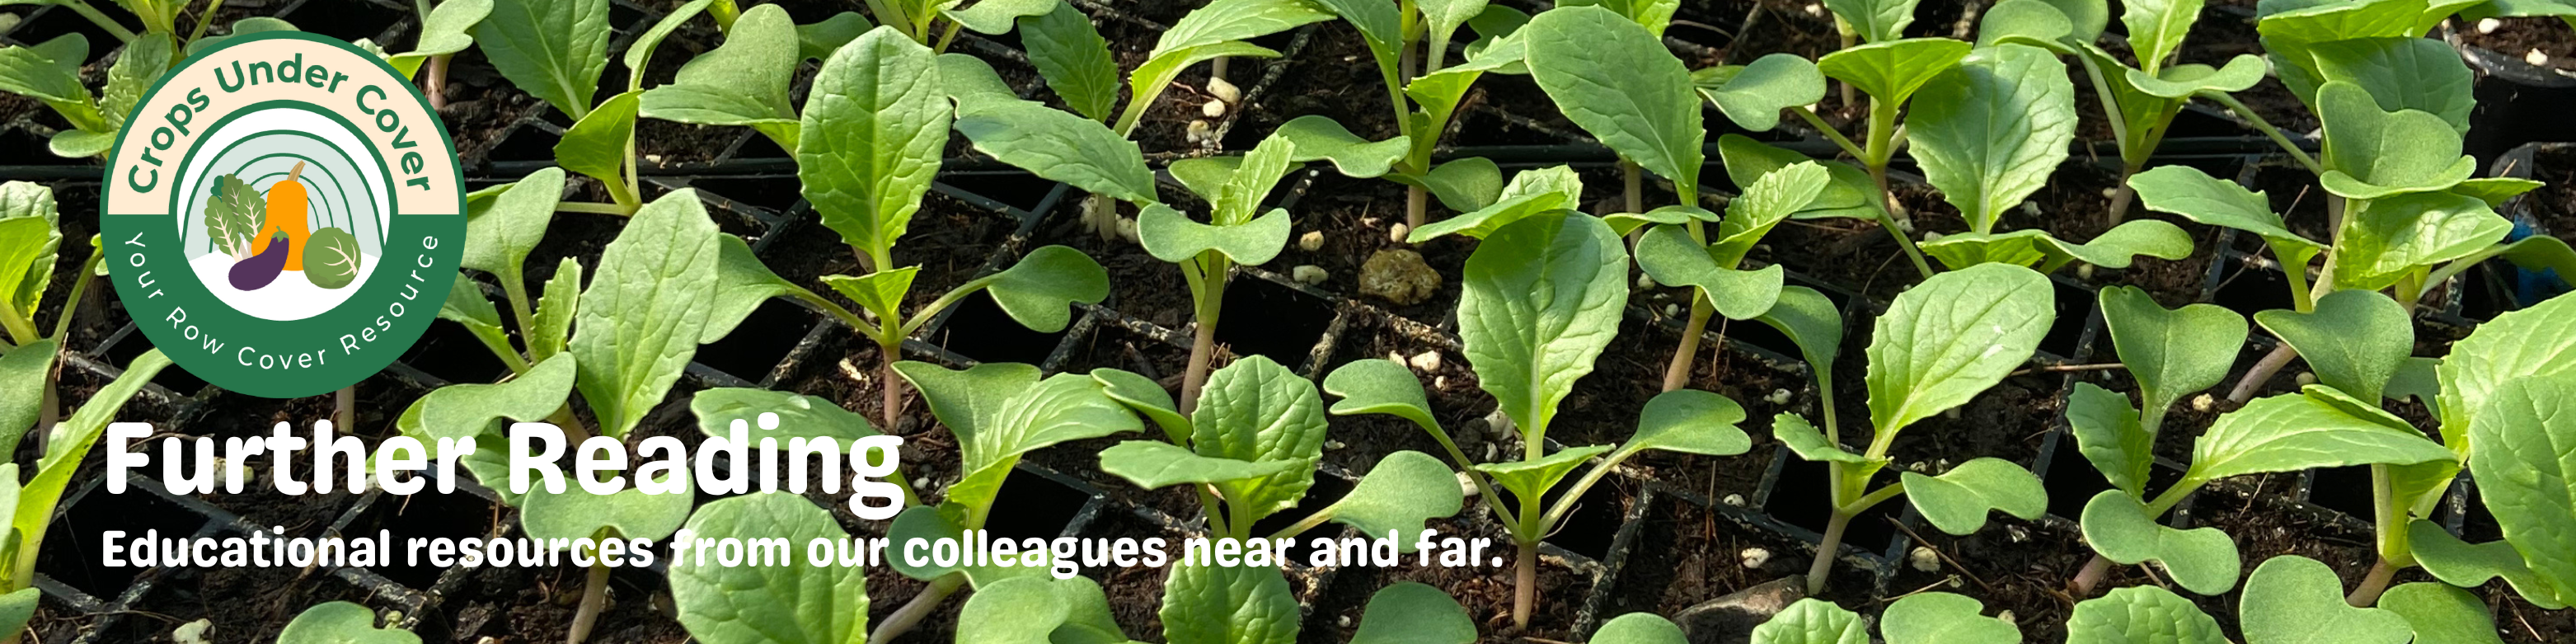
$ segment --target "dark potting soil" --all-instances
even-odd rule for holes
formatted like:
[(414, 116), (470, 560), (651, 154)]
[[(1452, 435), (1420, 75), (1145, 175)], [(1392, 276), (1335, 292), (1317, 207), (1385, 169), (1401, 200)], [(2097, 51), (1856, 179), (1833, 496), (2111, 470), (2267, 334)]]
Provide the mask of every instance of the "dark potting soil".
[[(892, 253), (896, 267), (918, 266), (907, 302), (907, 315), (981, 272), (990, 256), (1017, 227), (1018, 222), (1002, 214), (984, 210), (943, 194), (931, 193), (914, 216), (909, 229)], [(825, 275), (863, 275), (868, 273), (856, 251), (837, 234), (811, 216), (798, 218), (776, 234), (785, 235), (761, 253), (779, 276), (835, 301), (840, 301), (854, 313), (860, 309), (820, 280)]]
[(1317, 115), (1328, 117), (1366, 140), (1383, 141), (1401, 134), (1375, 58), (1352, 27), (1337, 19), (1320, 24), (1299, 56), (1288, 62), (1279, 82), (1236, 122), (1235, 134), (1252, 139), (1238, 147), (1248, 148), (1279, 125), (1300, 116)]
[(2089, 561), (2092, 553), (2073, 524), (2051, 521), (2032, 523), (1997, 514), (1977, 533), (1957, 537), (1920, 523), (1906, 529), (1915, 546), (1932, 548), (1937, 567), (1930, 573), (1914, 567), (1910, 560), (1896, 562), (1885, 602), (1917, 589), (1965, 594), (1982, 601), (1988, 615), (2010, 615), (2028, 641), (2047, 642), (2062, 641), (2071, 606), (2061, 590), (2067, 581)]
[(2576, 235), (2576, 167), (2571, 167), (2568, 163), (2576, 163), (2576, 148), (2555, 146), (2541, 148), (2534, 154), (2530, 177), (2546, 183), (2523, 199), (2523, 203), (2532, 205), (2528, 213), (2535, 219), (2536, 233), (2557, 235), (2563, 237)]
[(1489, 514), (1471, 508), (1459, 518), (1437, 519), (1425, 524), (1445, 535), (1487, 536), (1496, 540), (1485, 554), (1503, 559), (1503, 567), (1490, 567), (1491, 560), (1462, 568), (1418, 565), (1411, 557), (1396, 567), (1345, 567), (1332, 577), (1330, 585), (1317, 593), (1318, 601), (1307, 621), (1300, 642), (1347, 642), (1362, 620), (1367, 599), (1378, 590), (1399, 582), (1411, 581), (1432, 585), (1458, 600), (1481, 634), (1479, 642), (1498, 644), (1535, 640), (1576, 641), (1583, 638), (1571, 630), (1594, 581), (1588, 575), (1569, 568), (1563, 560), (1543, 554), (1538, 560), (1535, 604), (1528, 631), (1514, 630), (1511, 619), (1514, 591), (1513, 549), (1502, 527), (1493, 525)]
[(2562, 20), (2545, 17), (2530, 18), (2498, 18), (2492, 31), (2484, 31), (2482, 21), (2466, 21), (2456, 20), (2452, 22), (2462, 44), (2483, 48), (2514, 60), (2530, 64), (2533, 51), (2543, 57), (2536, 66), (2561, 72), (2576, 71), (2576, 31)]
[[(201, 619), (212, 621), (206, 632), (211, 641), (273, 641), (284, 625), (308, 607), (331, 601), (357, 602), (379, 610), (392, 609), (363, 589), (321, 570), (308, 571), (294, 568), (220, 568), (161, 569), (153, 591), (127, 610), (124, 617), (99, 638), (104, 641), (166, 641), (173, 629)], [(41, 641), (68, 642), (89, 632), (93, 619), (45, 606), (32, 629)]]

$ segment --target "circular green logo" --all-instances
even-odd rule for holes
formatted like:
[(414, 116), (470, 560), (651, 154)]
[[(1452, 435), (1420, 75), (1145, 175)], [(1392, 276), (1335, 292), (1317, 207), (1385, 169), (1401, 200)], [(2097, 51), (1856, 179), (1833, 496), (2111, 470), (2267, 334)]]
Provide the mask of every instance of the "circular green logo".
[(328, 37), (298, 31), (237, 36), (191, 56), (159, 81), (137, 104), (113, 149), (102, 196), (101, 244), (120, 299), (145, 337), (188, 373), (231, 391), (274, 398), (310, 396), (341, 389), (377, 372), (407, 350), (436, 316), (455, 280), (467, 222), (460, 168), (441, 122), (406, 77), (372, 54)]

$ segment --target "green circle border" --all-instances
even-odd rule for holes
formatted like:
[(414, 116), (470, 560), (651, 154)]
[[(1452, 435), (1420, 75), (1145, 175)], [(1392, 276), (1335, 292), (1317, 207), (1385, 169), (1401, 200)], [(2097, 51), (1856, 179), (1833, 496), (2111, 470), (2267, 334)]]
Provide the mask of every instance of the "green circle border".
[[(231, 37), (188, 56), (162, 75), (137, 102), (145, 105), (178, 76), (214, 54), (237, 46), (272, 40), (300, 40), (336, 47), (371, 63), (419, 105), (428, 123), (410, 124), (418, 141), (429, 141), (423, 130), (436, 132), (439, 148), (422, 151), (429, 162), (450, 164), (457, 179), (455, 215), (403, 215), (399, 189), (387, 192), (390, 212), (379, 262), (426, 256), (434, 265), (423, 269), (406, 261), (376, 268), (361, 291), (328, 312), (303, 320), (280, 322), (251, 317), (222, 304), (197, 278), (166, 218), (178, 214), (173, 206), (158, 215), (110, 215), (107, 198), (99, 201), (101, 245), (117, 293), (140, 332), (157, 347), (172, 347), (165, 354), (188, 374), (228, 391), (268, 398), (294, 398), (324, 394), (348, 387), (377, 373), (412, 348), (435, 319), (456, 279), (465, 241), (467, 199), (461, 163), (444, 120), (410, 80), (377, 55), (335, 38), (302, 31), (272, 31)], [(185, 308), (189, 325), (224, 342), (225, 352), (237, 354), (241, 346), (266, 345), (261, 352), (284, 356), (319, 350), (343, 358), (306, 368), (272, 369), (238, 365), (233, 355), (207, 353), (201, 340), (190, 340), (165, 319), (173, 308)], [(255, 101), (228, 111), (218, 126), (239, 112), (277, 103), (300, 105), (346, 124), (363, 138), (369, 135), (332, 109), (295, 101)], [(379, 317), (387, 323), (354, 354), (341, 353), (338, 337), (374, 326)], [(131, 114), (111, 150), (121, 150), (128, 135), (148, 130)], [(112, 156), (102, 171), (102, 190), (113, 190), (121, 164)], [(157, 243), (138, 253), (121, 247), (138, 232)], [(142, 232), (120, 220), (152, 218), (162, 234), (156, 238), (148, 225)], [(394, 242), (414, 231), (435, 242), (434, 248), (419, 241), (398, 245)], [(394, 188), (401, 186), (383, 155), (373, 154)], [(146, 266), (133, 266), (128, 257), (143, 254)], [(388, 313), (397, 302), (405, 309), (400, 317)], [(152, 274), (153, 286), (140, 285), (145, 274)], [(181, 273), (170, 273), (169, 265), (181, 266)], [(388, 87), (385, 100), (396, 100)]]

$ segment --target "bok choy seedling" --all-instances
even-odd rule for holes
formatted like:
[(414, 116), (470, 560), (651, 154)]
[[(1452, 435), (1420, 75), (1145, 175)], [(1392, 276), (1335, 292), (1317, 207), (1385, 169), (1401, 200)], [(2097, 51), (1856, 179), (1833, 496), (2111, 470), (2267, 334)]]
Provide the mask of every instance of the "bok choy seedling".
[[(1887, 604), (1878, 626), (1886, 642), (1913, 644), (2018, 644), (2023, 637), (2017, 625), (2005, 618), (1984, 616), (1984, 603), (1966, 596), (1942, 592), (1921, 592), (1906, 595)], [(1756, 644), (1846, 644), (1869, 641), (1869, 620), (1828, 601), (1803, 597), (1752, 630), (1750, 641)]]
[[(2116, 490), (2141, 505), (2147, 502), (2146, 489), (2154, 460), (2153, 449), (2170, 407), (2189, 394), (2212, 387), (2223, 379), (2250, 330), (2244, 316), (2212, 304), (2194, 304), (2170, 310), (2156, 303), (2143, 289), (2115, 285), (2098, 291), (2098, 305), (2118, 356), (2137, 384), (2142, 403), (2133, 409), (2127, 397), (2088, 382), (2076, 382), (2066, 402), (2068, 424), (2081, 452)], [(2097, 555), (2069, 584), (2076, 596), (2089, 596), (2113, 561)]]
[(62, 417), (55, 391), (61, 350), (95, 276), (106, 274), (96, 236), (88, 241), (92, 249), (63, 300), (57, 303), (53, 327), (48, 331), (37, 326), (63, 241), (58, 206), (50, 187), (26, 182), (0, 182), (0, 348), (10, 357), (0, 362), (0, 392), (7, 401), (0, 406), (0, 451), (13, 450), (26, 427), (51, 427)]
[[(1321, 4), (1354, 26), (1376, 61), (1400, 133), (1391, 139), (1370, 144), (1326, 116), (1302, 116), (1280, 126), (1281, 132), (1307, 149), (1360, 145), (1394, 154), (1391, 179), (1407, 186), (1406, 221), (1409, 230), (1420, 230), (1426, 225), (1429, 197), (1438, 196), (1444, 205), (1463, 213), (1490, 206), (1497, 196), (1492, 187), (1503, 184), (1498, 166), (1483, 157), (1459, 158), (1434, 166), (1431, 155), (1472, 85), (1485, 73), (1522, 74), (1521, 56), (1525, 48), (1513, 33), (1529, 16), (1509, 7), (1488, 5), (1486, 0), (1438, 0), (1394, 3), (1372, 0), (1320, 0)], [(1446, 67), (1449, 44), (1460, 27), (1471, 25), (1485, 36), (1460, 66)]]
[[(1565, 210), (1523, 217), (1487, 235), (1467, 262), (1459, 319), (1464, 352), (1478, 374), (1479, 387), (1492, 394), (1517, 431), (1524, 451), (1521, 460), (1476, 464), (1459, 451), (1429, 409), (1419, 381), (1392, 361), (1364, 360), (1344, 365), (1325, 379), (1326, 390), (1344, 399), (1332, 408), (1335, 414), (1386, 413), (1408, 419), (1432, 434), (1458, 467), (1474, 471), (1479, 493), (1510, 530), (1518, 552), (1513, 616), (1517, 626), (1526, 627), (1536, 600), (1538, 543), (1565, 521), (1582, 495), (1625, 460), (1647, 449), (1716, 456), (1741, 454), (1751, 442), (1735, 425), (1745, 418), (1742, 408), (1722, 395), (1696, 390), (1670, 390), (1652, 399), (1641, 412), (1636, 431), (1626, 444), (1571, 447), (1550, 453), (1546, 435), (1564, 400), (1615, 336), (1626, 294), (1626, 257), (1617, 234), (1602, 219)], [(1598, 456), (1603, 459), (1548, 504), (1546, 497), (1580, 466)]]
[(57, 351), (52, 340), (42, 340), (0, 352), (0, 393), (11, 394), (0, 398), (0, 442), (13, 450), (29, 431), (44, 431), (34, 475), (22, 483), (18, 463), (0, 463), (0, 500), (6, 500), (10, 525), (0, 539), (0, 601), (0, 638), (15, 640), (24, 634), (42, 596), (34, 584), (41, 548), (62, 497), (87, 453), (96, 445), (120, 410), (171, 362), (156, 348), (140, 355), (62, 423), (36, 425), (35, 402), (50, 398), (52, 362)]
[(276, 644), (420, 644), (421, 639), (411, 632), (393, 627), (377, 628), (375, 612), (362, 605), (344, 601), (334, 601), (307, 608), (286, 624), (277, 634)]
[[(1175, 644), (1295, 641), (1300, 621), (1298, 605), (1282, 572), (1288, 547), (1298, 536), (1329, 521), (1343, 523), (1372, 538), (1392, 538), (1400, 552), (1412, 552), (1428, 520), (1456, 515), (1462, 503), (1454, 472), (1433, 456), (1403, 450), (1385, 456), (1342, 498), (1272, 534), (1255, 534), (1256, 522), (1299, 505), (1315, 482), (1327, 427), (1322, 401), (1313, 383), (1265, 357), (1251, 355), (1213, 374), (1202, 404), (1186, 415), (1155, 383), (1137, 374), (1107, 368), (1091, 374), (1113, 398), (1156, 423), (1168, 440), (1127, 440), (1100, 453), (1101, 470), (1149, 490), (1183, 484), (1197, 491), (1211, 540), (1243, 543), (1246, 553), (1239, 566), (1222, 560), (1175, 561), (1159, 613), (1167, 638)], [(1473, 641), (1474, 628), (1454, 601), (1428, 587), (1381, 591), (1379, 598), (1406, 603), (1408, 608), (1388, 614), (1372, 606), (1369, 619), (1400, 631), (1432, 627), (1444, 641)]]
[[(671, 600), (679, 621), (696, 640), (710, 644), (764, 644), (774, 642), (859, 642), (866, 631), (870, 604), (865, 585), (865, 566), (811, 566), (799, 561), (784, 565), (730, 567), (675, 561), (670, 564)], [(754, 540), (781, 539), (803, 545), (819, 539), (840, 543), (851, 539), (831, 513), (798, 495), (780, 492), (762, 492), (710, 501), (690, 517), (686, 528), (699, 538)]]
[(1989, 511), (2001, 511), (2024, 520), (2035, 519), (2046, 510), (2046, 492), (2037, 478), (2017, 464), (1999, 458), (1977, 457), (1938, 475), (1905, 471), (1899, 481), (1873, 490), (1867, 486), (1891, 460), (1889, 452), (1899, 432), (1918, 421), (1967, 403), (2027, 362), (2056, 316), (2052, 285), (2035, 271), (2008, 264), (1982, 264), (1937, 275), (1899, 296), (1876, 324), (1869, 347), (1866, 379), (1873, 437), (1863, 453), (1843, 449), (1835, 417), (1828, 411), (1822, 432), (1802, 417), (1787, 412), (1775, 417), (1774, 436), (1801, 458), (1828, 463), (1832, 513), (1806, 580), (1809, 595), (1822, 592), (1845, 530), (1854, 516), (1901, 494), (1930, 524), (1950, 534), (1968, 535), (1984, 527)]
[[(1061, 580), (1038, 577), (1012, 578), (980, 590), (968, 599), (959, 617), (958, 642), (1082, 642), (1143, 644), (1127, 637), (1111, 611), (1104, 590), (1090, 578), (1078, 576)], [(1284, 579), (1273, 575), (1239, 575), (1239, 568), (1175, 567), (1173, 584), (1188, 584), (1196, 606), (1176, 613), (1168, 602), (1160, 618), (1169, 644), (1289, 644), (1298, 640), (1298, 608)], [(1469, 644), (1478, 640), (1475, 624), (1453, 598), (1433, 587), (1414, 582), (1398, 582), (1373, 593), (1349, 643), (1353, 644)], [(1599, 644), (1663, 644), (1679, 640), (1596, 639)]]

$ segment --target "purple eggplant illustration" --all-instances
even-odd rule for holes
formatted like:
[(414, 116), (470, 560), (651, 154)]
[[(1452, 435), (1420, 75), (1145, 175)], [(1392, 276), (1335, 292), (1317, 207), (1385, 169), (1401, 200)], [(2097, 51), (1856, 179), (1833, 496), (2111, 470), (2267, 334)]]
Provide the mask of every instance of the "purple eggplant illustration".
[(265, 250), (238, 262), (229, 269), (229, 282), (233, 288), (245, 291), (257, 290), (270, 284), (282, 273), (290, 255), (290, 245), (284, 233), (273, 236)]

